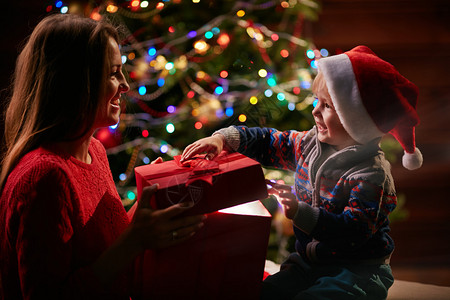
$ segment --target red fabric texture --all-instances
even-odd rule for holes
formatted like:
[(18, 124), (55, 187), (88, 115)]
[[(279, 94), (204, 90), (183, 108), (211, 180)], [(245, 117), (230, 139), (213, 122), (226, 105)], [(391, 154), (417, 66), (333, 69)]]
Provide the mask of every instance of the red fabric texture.
[(91, 265), (107, 247), (111, 245), (130, 222), (117, 193), (112, 177), (104, 148), (98, 140), (93, 139), (89, 147), (92, 163), (87, 165), (70, 156), (52, 151), (48, 148), (38, 148), (24, 156), (9, 176), (1, 196), (0, 205), (0, 281), (2, 285), (0, 291), (0, 298), (13, 299), (129, 299), (129, 282), (125, 274), (107, 291), (103, 290), (92, 272)]

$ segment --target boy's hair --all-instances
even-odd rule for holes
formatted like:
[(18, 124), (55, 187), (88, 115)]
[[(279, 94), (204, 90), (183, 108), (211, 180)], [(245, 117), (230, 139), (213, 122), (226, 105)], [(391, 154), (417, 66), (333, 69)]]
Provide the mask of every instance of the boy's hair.
[(109, 53), (108, 42), (111, 37), (118, 41), (118, 34), (116, 29), (111, 25), (105, 22), (98, 22), (91, 19), (69, 14), (56, 14), (44, 18), (36, 27), (26, 43), (17, 60), (13, 81), (11, 97), (5, 113), (5, 153), (2, 163), (2, 170), (0, 178), (0, 191), (2, 188), (7, 176), (24, 154), (48, 142), (68, 141), (77, 139), (87, 134), (93, 125), (97, 113), (100, 96), (103, 92), (106, 77), (109, 67), (106, 63)]

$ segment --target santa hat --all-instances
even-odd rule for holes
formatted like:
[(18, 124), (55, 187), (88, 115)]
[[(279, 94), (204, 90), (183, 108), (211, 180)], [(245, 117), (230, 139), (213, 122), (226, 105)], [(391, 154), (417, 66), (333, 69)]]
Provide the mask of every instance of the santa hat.
[(347, 52), (318, 60), (318, 69), (323, 75), (330, 95), (337, 113), (345, 129), (354, 140), (362, 144), (388, 133), (392, 134), (399, 142), (405, 151), (402, 162), (404, 167), (410, 170), (417, 169), (422, 165), (423, 159), (422, 154), (415, 145), (415, 126), (420, 122), (416, 109), (418, 94), (418, 88), (411, 82), (404, 77), (389, 63), (381, 59), (366, 46), (358, 46)]

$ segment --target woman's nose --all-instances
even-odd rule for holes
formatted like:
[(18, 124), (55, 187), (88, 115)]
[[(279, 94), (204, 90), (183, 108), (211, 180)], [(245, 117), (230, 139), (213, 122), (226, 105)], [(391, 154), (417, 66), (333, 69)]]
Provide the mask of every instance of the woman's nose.
[(128, 92), (130, 88), (126, 80), (124, 80), (120, 85), (119, 87), (122, 92)]

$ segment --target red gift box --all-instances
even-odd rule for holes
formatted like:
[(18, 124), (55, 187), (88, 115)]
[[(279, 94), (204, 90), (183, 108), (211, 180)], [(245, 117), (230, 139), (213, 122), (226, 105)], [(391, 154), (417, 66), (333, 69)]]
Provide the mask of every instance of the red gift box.
[(203, 227), (192, 238), (176, 246), (154, 251), (147, 250), (138, 263), (139, 272), (143, 275), (137, 283), (137, 288), (142, 294), (142, 299), (213, 299), (217, 300), (226, 299), (259, 299), (261, 285), (263, 278), (265, 260), (271, 224), (271, 217), (260, 201), (254, 201), (209, 214)]
[(157, 183), (159, 187), (151, 202), (153, 208), (161, 209), (185, 201), (189, 202), (194, 206), (185, 213), (188, 215), (203, 214), (255, 200), (267, 198), (268, 194), (263, 172), (259, 163), (239, 153), (233, 153), (229, 154), (224, 151), (212, 161), (207, 160), (200, 156), (196, 156), (184, 163), (179, 163), (180, 156), (176, 156), (174, 160), (142, 166), (135, 168), (137, 190), (139, 199), (143, 187)]

